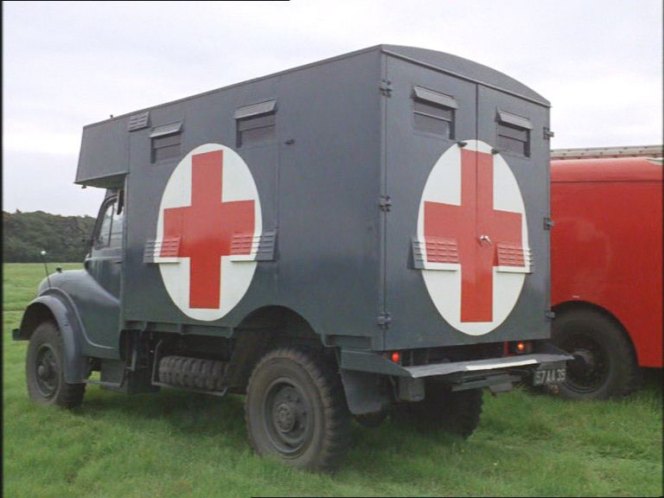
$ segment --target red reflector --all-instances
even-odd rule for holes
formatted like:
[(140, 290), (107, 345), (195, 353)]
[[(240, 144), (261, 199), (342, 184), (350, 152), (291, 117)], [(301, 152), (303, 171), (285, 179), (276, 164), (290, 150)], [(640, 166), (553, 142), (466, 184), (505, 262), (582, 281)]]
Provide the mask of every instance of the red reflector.
[(398, 352), (393, 352), (391, 355), (391, 361), (393, 361), (395, 363), (399, 363), (401, 359), (401, 354)]

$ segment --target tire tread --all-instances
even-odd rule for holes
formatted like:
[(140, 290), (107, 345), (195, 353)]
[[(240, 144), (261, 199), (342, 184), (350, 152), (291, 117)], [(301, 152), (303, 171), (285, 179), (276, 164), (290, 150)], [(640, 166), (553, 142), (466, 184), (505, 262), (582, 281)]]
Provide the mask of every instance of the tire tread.
[[(283, 359), (292, 361), (302, 367), (310, 377), (320, 394), (321, 403), (325, 412), (325, 420), (320, 452), (313, 461), (306, 464), (303, 468), (316, 471), (333, 471), (337, 469), (350, 446), (350, 414), (347, 407), (344, 393), (340, 378), (333, 364), (321, 354), (303, 349), (279, 348), (268, 353), (258, 362), (249, 379), (247, 393), (247, 401), (252, 397), (252, 389), (257, 375), (265, 365), (276, 359)], [(260, 454), (260, 449), (253, 436), (251, 430), (249, 403), (245, 402), (245, 420), (248, 430), (250, 443), (255, 452)]]

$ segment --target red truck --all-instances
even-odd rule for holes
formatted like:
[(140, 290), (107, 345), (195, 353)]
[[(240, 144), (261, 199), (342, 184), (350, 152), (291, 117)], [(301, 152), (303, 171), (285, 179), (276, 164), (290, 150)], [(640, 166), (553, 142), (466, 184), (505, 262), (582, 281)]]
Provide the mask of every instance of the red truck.
[(663, 364), (662, 335), (663, 331), (662, 310), (662, 146), (552, 150), (551, 212), (554, 224), (551, 239), (552, 302), (555, 315), (552, 333), (554, 343), (574, 356), (575, 360), (568, 363), (567, 381), (559, 387), (561, 397), (573, 399), (604, 399), (628, 394), (638, 386), (642, 366), (660, 368)]

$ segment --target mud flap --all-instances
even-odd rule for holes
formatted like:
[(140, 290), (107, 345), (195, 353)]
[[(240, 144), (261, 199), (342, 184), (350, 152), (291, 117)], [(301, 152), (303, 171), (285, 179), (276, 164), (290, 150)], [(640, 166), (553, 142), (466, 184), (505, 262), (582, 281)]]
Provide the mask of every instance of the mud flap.
[(341, 369), (341, 377), (344, 389), (347, 404), (350, 411), (353, 415), (360, 415), (379, 412), (387, 410), (391, 402), (390, 392), (388, 382), (385, 376), (371, 373)]

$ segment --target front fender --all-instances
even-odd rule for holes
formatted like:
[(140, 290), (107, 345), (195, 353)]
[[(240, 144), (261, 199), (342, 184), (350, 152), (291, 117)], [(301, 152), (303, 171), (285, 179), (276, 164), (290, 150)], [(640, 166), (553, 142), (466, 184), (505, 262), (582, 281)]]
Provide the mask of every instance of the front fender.
[(18, 340), (29, 340), (36, 327), (44, 321), (51, 320), (55, 321), (60, 331), (63, 343), (64, 365), (64, 373), (65, 381), (71, 384), (85, 382), (88, 375), (88, 361), (81, 353), (82, 326), (72, 305), (57, 295), (48, 294), (39, 296), (28, 305), (22, 319), (20, 328), (13, 331), (13, 339)]

